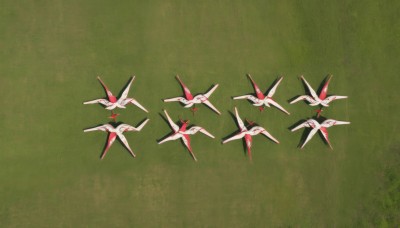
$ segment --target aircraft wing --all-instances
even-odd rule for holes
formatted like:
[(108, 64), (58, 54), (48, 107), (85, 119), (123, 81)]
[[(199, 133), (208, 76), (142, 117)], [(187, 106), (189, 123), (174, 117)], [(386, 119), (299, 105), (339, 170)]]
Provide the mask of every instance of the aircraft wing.
[(224, 144), (231, 141), (240, 139), (244, 137), (245, 137), (246, 133), (247, 132), (241, 132), (231, 137), (226, 139), (223, 141), (221, 142)]
[(130, 125), (126, 124), (121, 124), (117, 127), (117, 131), (121, 133), (125, 132), (126, 131), (141, 131), (141, 130), (147, 123), (150, 119), (147, 119), (141, 123), (138, 127), (134, 127)]
[(276, 90), (283, 78), (284, 77), (280, 77), (280, 78), (271, 89), (268, 93), (267, 96), (268, 97), (270, 97), (271, 98), (274, 94), (276, 91)]
[(333, 149), (333, 147), (332, 147), (328, 137), (328, 132), (326, 128), (325, 127), (321, 127), (320, 130), (320, 131), (322, 134), (326, 142), (327, 142), (331, 149)]
[(136, 128), (130, 125), (126, 124), (121, 124), (116, 128), (118, 132), (122, 133), (126, 131), (135, 131), (136, 129)]
[(187, 100), (192, 100), (193, 98), (193, 96), (190, 91), (188, 87), (183, 83), (178, 75), (176, 77), (177, 81), (178, 80), (182, 87), (184, 91), (185, 96)]
[(137, 157), (136, 156), (131, 149), (127, 140), (123, 134), (122, 133), (118, 133), (118, 137), (119, 137), (121, 141), (133, 157)]
[(203, 128), (199, 131), (202, 133), (206, 135), (211, 138), (216, 138), (214, 136)]
[(214, 136), (203, 128), (198, 126), (194, 126), (184, 132), (184, 134), (192, 135), (195, 134), (200, 131), (202, 133), (206, 135), (211, 138), (215, 138)]
[(220, 115), (221, 115), (220, 111), (215, 107), (214, 106), (209, 100), (206, 100), (201, 103), (203, 103), (213, 110), (215, 112)]
[(214, 91), (218, 88), (219, 84), (217, 84), (213, 86), (208, 92), (204, 94), (205, 97), (209, 98)]
[(255, 91), (258, 98), (258, 99), (262, 99), (261, 100), (265, 98), (264, 94), (261, 91), (258, 86), (252, 78), (250, 74), (247, 74), (247, 75), (251, 81), (253, 85)]
[(319, 104), (320, 103), (315, 100), (315, 99), (308, 95), (301, 95), (303, 96), (299, 96), (295, 99), (290, 102), (290, 104), (293, 104), (301, 100), (305, 100), (310, 103), (311, 106), (314, 106)]
[(301, 150), (308, 142), (309, 141), (310, 141), (313, 136), (318, 132), (319, 128), (315, 128), (311, 130), (311, 131), (304, 142), (301, 147)]
[(171, 126), (171, 127), (175, 132), (179, 131), (179, 126), (174, 123), (171, 119), (166, 110), (164, 110), (164, 114), (165, 113), (170, 126)]
[(271, 99), (268, 99), (267, 102), (271, 104), (283, 112), (289, 115), (291, 114), (280, 105), (278, 103)]
[(316, 93), (306, 80), (302, 75), (301, 78), (303, 80), (307, 87), (310, 93), (314, 99), (319, 99), (319, 98)]
[(190, 142), (190, 137), (187, 135), (182, 135), (185, 137), (181, 137), (182, 140), (187, 148), (191, 154), (194, 160), (197, 161), (197, 159), (194, 154), (191, 147)]
[(120, 98), (118, 99), (122, 100), (126, 99), (128, 95), (131, 85), (135, 78), (135, 76), (133, 76), (133, 78), (132, 76), (128, 85), (123, 92)]
[(114, 142), (117, 136), (117, 134), (113, 132), (110, 132), (107, 139), (107, 144), (100, 158), (103, 159), (107, 153), (109, 149)]
[(317, 121), (313, 119), (310, 119), (302, 123), (296, 127), (291, 130), (293, 132), (301, 128), (306, 127), (310, 127), (314, 128), (318, 126), (320, 126), (320, 125)]
[(84, 132), (97, 131), (97, 130), (102, 131), (106, 131), (110, 132), (110, 131), (114, 130), (114, 126), (113, 128), (112, 125), (108, 124), (105, 124), (103, 125), (91, 128), (85, 129)]
[(141, 109), (147, 113), (148, 113), (148, 110), (141, 105), (136, 99), (130, 98), (128, 98), (124, 100), (124, 106), (125, 104), (125, 103), (129, 103), (129, 102)]
[(147, 119), (141, 123), (136, 129), (136, 131), (141, 131), (143, 128), (147, 123), (150, 119)]
[(238, 113), (236, 106), (235, 109), (235, 113), (237, 121), (241, 131), (247, 131), (247, 129), (244, 124)]
[(329, 103), (333, 101), (334, 100), (341, 99), (345, 99), (349, 97), (347, 96), (334, 95), (330, 96), (324, 99), (324, 102), (328, 104)]
[(264, 135), (276, 143), (278, 144), (281, 143), (266, 130), (264, 128), (260, 127), (261, 128), (263, 129), (259, 132)]
[(326, 98), (328, 90), (328, 86), (332, 77), (331, 74), (328, 79), (326, 81), (323, 87), (319, 96), (320, 99), (323, 100)]
[(335, 125), (339, 125), (350, 124), (350, 122), (344, 121), (340, 121), (332, 119), (328, 119), (324, 121), (321, 125), (321, 127), (328, 128)]
[(113, 96), (112, 92), (108, 89), (104, 82), (101, 80), (99, 76), (96, 78), (98, 79), (105, 90), (108, 98), (110, 100), (108, 101), (115, 102), (116, 100), (115, 96)]
[(87, 101), (82, 104), (94, 104), (99, 103), (105, 106), (111, 106), (113, 103), (106, 99), (97, 99), (95, 100)]

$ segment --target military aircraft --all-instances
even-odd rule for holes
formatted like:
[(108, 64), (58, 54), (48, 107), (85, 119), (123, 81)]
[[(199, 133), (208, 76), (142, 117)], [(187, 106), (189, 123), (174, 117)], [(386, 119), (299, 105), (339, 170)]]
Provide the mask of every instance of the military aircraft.
[(198, 126), (193, 126), (189, 129), (188, 130), (186, 129), (189, 123), (189, 120), (184, 121), (184, 120), (179, 121), (182, 123), (181, 127), (180, 127), (172, 121), (166, 110), (164, 110), (164, 112), (167, 118), (169, 124), (173, 131), (173, 133), (169, 136), (158, 142), (158, 144), (161, 144), (168, 141), (174, 140), (181, 139), (191, 154), (194, 160), (197, 161), (197, 159), (194, 154), (191, 147), (190, 142), (190, 135), (194, 135), (198, 132), (200, 132), (208, 136), (208, 137), (215, 138), (215, 137), (203, 128)]
[(106, 124), (99, 126), (91, 128), (85, 129), (84, 132), (97, 131), (101, 131), (108, 132), (107, 144), (101, 156), (102, 160), (107, 153), (109, 149), (114, 142), (117, 137), (117, 136), (134, 158), (135, 156), (129, 145), (127, 140), (123, 134), (124, 132), (131, 131), (141, 131), (141, 130), (146, 124), (149, 120), (150, 119), (147, 119), (144, 121), (136, 128), (130, 125), (126, 124), (120, 124), (116, 127), (114, 127), (110, 124)]

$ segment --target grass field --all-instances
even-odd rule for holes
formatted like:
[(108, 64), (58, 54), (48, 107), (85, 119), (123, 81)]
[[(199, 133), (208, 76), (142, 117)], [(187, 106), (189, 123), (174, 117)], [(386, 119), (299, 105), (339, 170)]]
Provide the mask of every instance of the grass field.
[[(399, 94), (400, 79), (398, 75), (400, 47), (399, 1), (117, 1), (6, 1), (0, 3), (0, 90), (2, 110), (0, 114), (0, 227), (304, 227), (400, 226), (400, 136), (398, 132)], [(83, 129), (107, 122), (109, 113), (99, 105), (82, 105), (83, 101), (105, 96), (96, 78), (99, 74), (114, 93), (118, 93), (133, 73), (137, 77), (129, 93), (150, 110), (149, 115), (133, 106), (118, 111), (121, 115), (119, 120), (134, 126), (146, 117), (151, 120), (141, 133), (125, 133), (137, 157), (133, 159), (119, 142), (115, 143), (103, 161), (99, 159), (107, 135), (102, 132), (83, 133)], [(288, 99), (304, 93), (304, 88), (298, 78), (302, 73), (314, 88), (329, 74), (334, 75), (329, 88), (330, 93), (350, 96), (347, 100), (335, 101), (323, 114), (330, 118), (351, 121), (351, 125), (334, 127), (328, 130), (334, 150), (330, 150), (317, 135), (302, 151), (297, 148), (302, 132), (291, 133), (288, 128), (299, 120), (311, 117), (315, 109), (301, 102), (289, 106)], [(212, 140), (200, 134), (192, 137), (192, 147), (199, 161), (195, 163), (180, 142), (175, 141), (159, 145), (155, 142), (171, 131), (159, 114), (166, 108), (175, 121), (180, 116), (209, 130), (217, 139)], [(221, 146), (221, 139), (238, 129), (230, 113), (235, 105), (243, 117), (256, 121), (282, 142), (279, 146), (261, 136), (253, 137), (253, 163), (247, 159), (240, 140)], [(266, 89), (280, 75), (285, 76), (274, 98), (290, 112), (289, 117), (273, 107), (261, 113), (246, 101), (234, 101), (229, 97), (254, 92), (245, 74), (250, 72), (262, 89)], [(174, 77), (178, 73), (193, 93), (205, 92), (213, 83), (221, 84), (210, 99), (221, 112), (220, 117), (202, 105), (194, 117), (177, 103), (163, 103), (160, 99), (182, 95), (182, 90)]]

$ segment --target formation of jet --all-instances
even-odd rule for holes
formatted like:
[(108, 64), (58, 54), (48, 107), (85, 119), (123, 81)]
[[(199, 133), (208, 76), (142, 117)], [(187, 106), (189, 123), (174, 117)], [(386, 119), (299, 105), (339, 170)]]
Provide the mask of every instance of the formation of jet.
[[(111, 124), (105, 124), (96, 127), (85, 129), (84, 132), (97, 131), (101, 131), (108, 132), (107, 143), (101, 155), (102, 160), (117, 137), (134, 158), (136, 156), (131, 149), (128, 142), (123, 133), (129, 131), (141, 131), (150, 119), (146, 119), (137, 127), (122, 123), (115, 127)], [(190, 136), (200, 132), (211, 138), (215, 138), (210, 132), (199, 126), (193, 126), (188, 129), (189, 120), (180, 120), (180, 128), (176, 123), (172, 121), (167, 111), (163, 110), (169, 124), (173, 131), (170, 135), (159, 141), (158, 144), (173, 140), (181, 139), (195, 161), (198, 161), (192, 150), (190, 142)], [(261, 133), (279, 145), (279, 141), (274, 137), (264, 128), (260, 126), (253, 126), (254, 122), (246, 120), (249, 126), (246, 126), (240, 117), (236, 106), (234, 110), (239, 129), (238, 133), (222, 141), (222, 144), (235, 140), (244, 138), (249, 158), (252, 159), (251, 149), (252, 143), (252, 137)], [(103, 105), (108, 110), (113, 110), (116, 108), (126, 108), (126, 105), (132, 103), (144, 111), (149, 112), (140, 103), (133, 98), (128, 98), (128, 94), (132, 83), (136, 76), (133, 76), (119, 98), (115, 97), (99, 77), (97, 77), (106, 92), (107, 98), (98, 99), (90, 101), (84, 102), (84, 104), (93, 104), (98, 103)], [(247, 76), (252, 82), (256, 96), (250, 95), (246, 95), (233, 97), (234, 100), (245, 99), (249, 100), (262, 111), (267, 107), (274, 106), (286, 114), (290, 115), (290, 113), (275, 101), (272, 98), (283, 77), (278, 78), (275, 83), (266, 94), (262, 93), (258, 86), (249, 73)], [(218, 84), (214, 85), (207, 93), (193, 96), (187, 86), (186, 86), (177, 75), (176, 78), (184, 90), (184, 97), (179, 97), (164, 99), (164, 102), (181, 102), (186, 109), (192, 107), (192, 111), (196, 111), (195, 104), (199, 104), (203, 103), (219, 115), (221, 114), (219, 110), (213, 106), (209, 99), (213, 92), (218, 88)], [(328, 107), (330, 102), (334, 100), (347, 98), (347, 96), (327, 95), (328, 87), (331, 77), (330, 75), (326, 80), (319, 95), (312, 88), (302, 75), (301, 79), (305, 84), (311, 95), (301, 95), (289, 103), (292, 104), (302, 100), (306, 100), (310, 106), (317, 106)], [(307, 137), (302, 144), (300, 148), (303, 148), (319, 130), (328, 145), (332, 148), (330, 141), (329, 141), (327, 128), (336, 125), (350, 124), (350, 122), (327, 119), (320, 123), (315, 119), (309, 119), (291, 130), (292, 132), (302, 128), (312, 128)], [(116, 118), (119, 114), (112, 112), (111, 118), (116, 122)], [(322, 108), (317, 111), (319, 118)]]

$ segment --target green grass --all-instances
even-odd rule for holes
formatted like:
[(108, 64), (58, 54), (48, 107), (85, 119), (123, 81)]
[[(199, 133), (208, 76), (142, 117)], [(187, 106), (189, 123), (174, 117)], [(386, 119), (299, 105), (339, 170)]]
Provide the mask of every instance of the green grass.
[[(195, 227), (312, 227), (399, 226), (399, 169), (398, 98), (397, 88), (400, 84), (398, 75), (400, 24), (398, 19), (399, 1), (273, 1), (130, 1), (113, 3), (109, 1), (42, 1), (3, 1), (0, 8), (0, 94), (1, 98), (0, 131), (0, 226), (5, 227)], [(125, 134), (137, 156), (134, 160), (119, 142), (115, 143), (103, 161), (98, 160), (107, 135), (101, 132), (83, 133), (82, 129), (107, 122), (109, 113), (98, 105), (82, 105), (83, 101), (105, 95), (95, 77), (99, 74), (113, 92), (118, 93), (133, 73), (137, 76), (130, 93), (149, 110), (149, 115), (132, 106), (118, 112), (122, 114), (118, 120), (134, 125), (148, 116), (151, 120), (142, 132)], [(296, 148), (302, 133), (291, 133), (287, 128), (301, 119), (311, 117), (314, 109), (302, 103), (289, 105), (286, 100), (303, 93), (304, 89), (298, 78), (302, 73), (315, 88), (328, 73), (334, 75), (328, 91), (342, 95), (349, 95), (349, 99), (334, 102), (324, 113), (326, 117), (351, 121), (352, 125), (329, 128), (333, 152), (316, 136), (302, 151)], [(282, 144), (277, 145), (260, 136), (253, 139), (253, 162), (249, 162), (239, 141), (221, 145), (219, 140), (237, 129), (229, 113), (236, 105), (243, 118), (252, 119), (269, 130)], [(159, 145), (155, 142), (171, 131), (160, 115), (164, 107), (176, 121), (180, 116), (204, 127), (217, 137), (214, 141), (200, 134), (192, 137), (192, 147), (200, 162), (194, 162), (179, 141)], [(245, 101), (234, 101), (229, 97), (253, 92), (245, 73), (251, 73), (261, 88), (266, 89), (280, 74), (285, 76), (274, 98), (293, 115), (287, 116), (273, 107), (262, 113)], [(181, 95), (181, 89), (174, 78), (178, 73), (194, 94), (204, 92), (214, 83), (221, 84), (210, 99), (223, 114), (219, 116), (202, 106), (194, 118), (189, 111), (174, 103), (163, 103), (160, 99)]]

